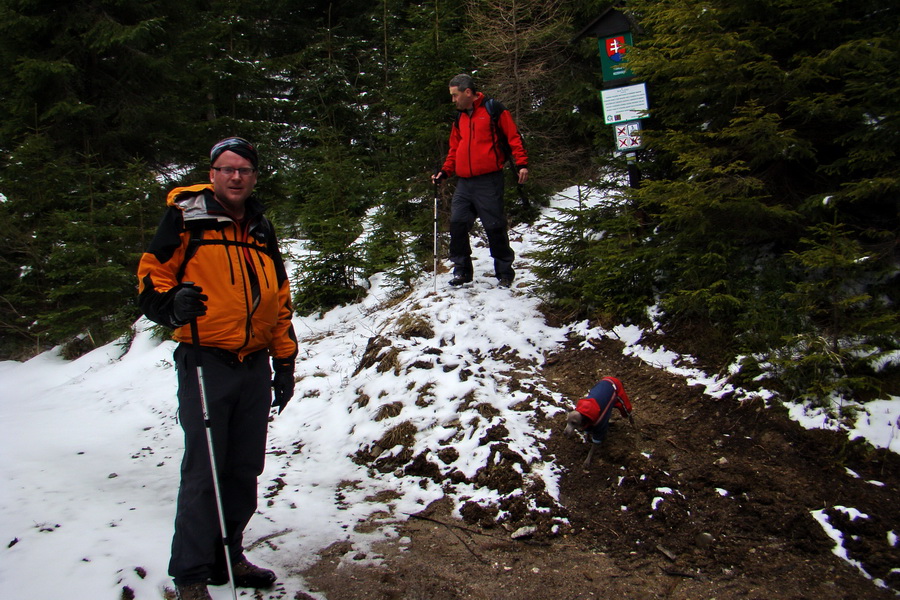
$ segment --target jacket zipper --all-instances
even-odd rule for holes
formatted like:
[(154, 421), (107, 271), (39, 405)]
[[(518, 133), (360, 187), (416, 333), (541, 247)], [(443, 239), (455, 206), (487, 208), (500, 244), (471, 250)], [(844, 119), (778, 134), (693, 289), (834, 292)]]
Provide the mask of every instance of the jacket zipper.
[(474, 108), (471, 115), (467, 115), (469, 120), (469, 127), (470, 131), (468, 155), (469, 169), (469, 177), (474, 176), (474, 169), (472, 159), (474, 153), (475, 141), (475, 122), (474, 118), (477, 108)]

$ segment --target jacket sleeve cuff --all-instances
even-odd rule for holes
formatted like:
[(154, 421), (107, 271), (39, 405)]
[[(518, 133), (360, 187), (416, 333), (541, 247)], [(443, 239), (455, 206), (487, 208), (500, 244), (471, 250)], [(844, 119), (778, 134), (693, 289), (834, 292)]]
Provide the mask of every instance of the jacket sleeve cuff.
[(272, 358), (272, 365), (273, 371), (278, 372), (289, 372), (293, 373), (295, 369), (295, 364), (293, 359), (289, 358)]

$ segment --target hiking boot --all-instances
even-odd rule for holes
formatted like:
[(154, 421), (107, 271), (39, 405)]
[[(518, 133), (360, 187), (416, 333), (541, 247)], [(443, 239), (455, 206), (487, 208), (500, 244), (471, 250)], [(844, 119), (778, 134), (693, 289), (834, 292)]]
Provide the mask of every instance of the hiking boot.
[(212, 599), (208, 592), (207, 584), (203, 583), (194, 583), (196, 584), (180, 585), (176, 585), (176, 596), (177, 600), (212, 600)]
[(512, 284), (512, 279), (507, 277), (504, 277), (499, 279), (498, 285), (503, 288), (510, 288)]
[(455, 275), (449, 282), (449, 286), (457, 287), (473, 281), (473, 277), (470, 275)]
[[(244, 559), (232, 565), (234, 577), (234, 583), (236, 587), (260, 588), (268, 588), (272, 586), (278, 578), (273, 571), (256, 566)], [(209, 578), (209, 585), (223, 585), (228, 583), (227, 569), (223, 569), (215, 572)]]

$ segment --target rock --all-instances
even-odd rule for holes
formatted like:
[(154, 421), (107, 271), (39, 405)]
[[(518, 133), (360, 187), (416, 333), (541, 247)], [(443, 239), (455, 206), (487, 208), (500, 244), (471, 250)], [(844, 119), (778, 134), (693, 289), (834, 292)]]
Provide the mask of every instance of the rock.
[(671, 561), (675, 562), (677, 559), (676, 555), (671, 551), (664, 547), (660, 545), (656, 545), (657, 550), (658, 550)]
[(697, 546), (703, 549), (707, 549), (712, 545), (714, 541), (714, 537), (710, 534), (706, 532), (700, 532), (695, 537), (695, 542)]
[(534, 526), (525, 526), (520, 528), (511, 534), (512, 539), (521, 539), (529, 537), (535, 534), (538, 529)]

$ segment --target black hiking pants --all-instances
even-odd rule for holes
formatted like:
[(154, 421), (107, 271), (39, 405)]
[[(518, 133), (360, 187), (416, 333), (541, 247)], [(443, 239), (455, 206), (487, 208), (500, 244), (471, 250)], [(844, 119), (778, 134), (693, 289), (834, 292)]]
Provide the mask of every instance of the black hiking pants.
[(514, 279), (514, 271), (512, 265), (515, 255), (509, 244), (506, 219), (503, 202), (504, 178), (502, 170), (492, 173), (466, 178), (459, 177), (451, 205), (449, 258), (454, 265), (454, 275), (470, 278), (473, 276), (472, 251), (469, 239), (469, 233), (476, 217), (480, 219), (487, 235), (491, 255), (494, 260), (495, 276), (499, 279)]
[[(268, 419), (271, 403), (271, 374), (267, 350), (256, 352), (239, 361), (236, 354), (214, 348), (201, 348), (204, 380), (228, 540), (233, 563), (243, 559), (243, 531), (257, 507), (257, 479), (264, 467)], [(169, 572), (177, 585), (206, 582), (212, 571), (225, 571), (224, 550), (215, 501), (215, 496), (193, 346), (181, 343), (174, 352), (178, 381), (179, 418), (185, 437), (185, 446), (181, 469), (181, 482), (178, 496)]]

